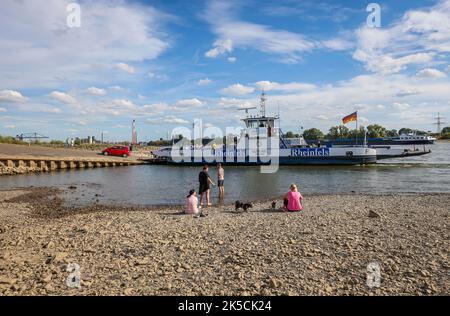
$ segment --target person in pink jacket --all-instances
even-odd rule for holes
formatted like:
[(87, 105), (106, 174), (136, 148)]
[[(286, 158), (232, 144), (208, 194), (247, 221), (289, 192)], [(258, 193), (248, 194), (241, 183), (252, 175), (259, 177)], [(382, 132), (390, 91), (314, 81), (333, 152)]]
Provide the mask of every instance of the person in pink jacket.
[(198, 205), (198, 200), (196, 191), (194, 189), (190, 190), (189, 194), (186, 199), (186, 207), (185, 214), (194, 215), (195, 218), (208, 216), (205, 213), (204, 215)]
[(185, 213), (191, 215), (199, 215), (198, 202), (197, 194), (195, 190), (191, 190), (189, 193), (189, 194), (186, 199), (186, 209)]
[(284, 199), (284, 203), (285, 209), (289, 212), (298, 212), (302, 210), (303, 209), (302, 202), (303, 197), (302, 196), (300, 192), (299, 193), (297, 187), (295, 184), (291, 184), (290, 189), (290, 191), (285, 195)]

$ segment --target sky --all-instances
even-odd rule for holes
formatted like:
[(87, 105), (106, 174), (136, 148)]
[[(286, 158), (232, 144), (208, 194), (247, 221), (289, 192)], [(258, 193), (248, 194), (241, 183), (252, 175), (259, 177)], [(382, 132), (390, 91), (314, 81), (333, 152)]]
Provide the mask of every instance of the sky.
[(435, 118), (439, 112), (450, 121), (450, 0), (380, 1), (381, 27), (369, 27), (367, 23), (369, 1), (259, 0), (160, 0), (132, 1), (116, 0), (78, 1), (81, 14), (79, 28), (67, 23), (68, 16), (75, 11), (67, 11), (70, 0), (2, 0), (0, 4), (0, 134), (7, 135), (35, 132), (57, 139), (103, 135), (107, 141), (131, 140), (131, 121), (136, 120), (139, 141), (164, 138), (175, 128), (182, 126), (190, 128), (195, 119), (202, 119), (204, 127), (239, 127), (244, 114), (239, 108), (256, 106), (263, 88), (267, 94), (267, 113), (280, 113), (281, 126), (284, 131), (316, 127), (326, 132), (329, 127), (340, 124), (343, 116), (358, 110), (360, 125), (380, 124), (392, 129), (407, 127), (428, 131), (436, 131)]

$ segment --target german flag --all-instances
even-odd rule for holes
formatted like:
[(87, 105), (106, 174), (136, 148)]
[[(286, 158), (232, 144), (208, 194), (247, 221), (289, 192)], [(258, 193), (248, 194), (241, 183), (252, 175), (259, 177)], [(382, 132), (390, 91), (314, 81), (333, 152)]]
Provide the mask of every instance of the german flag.
[(357, 121), (357, 112), (355, 112), (347, 116), (342, 119), (344, 125), (345, 124), (346, 124), (353, 121)]

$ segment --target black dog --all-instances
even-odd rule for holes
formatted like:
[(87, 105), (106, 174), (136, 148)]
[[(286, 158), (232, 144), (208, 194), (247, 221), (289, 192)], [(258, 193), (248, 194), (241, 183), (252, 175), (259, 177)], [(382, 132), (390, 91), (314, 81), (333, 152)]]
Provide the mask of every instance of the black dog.
[(243, 209), (244, 213), (245, 212), (249, 209), (253, 207), (252, 203), (241, 203), (240, 201), (236, 201), (235, 204), (235, 211), (238, 211), (239, 209)]

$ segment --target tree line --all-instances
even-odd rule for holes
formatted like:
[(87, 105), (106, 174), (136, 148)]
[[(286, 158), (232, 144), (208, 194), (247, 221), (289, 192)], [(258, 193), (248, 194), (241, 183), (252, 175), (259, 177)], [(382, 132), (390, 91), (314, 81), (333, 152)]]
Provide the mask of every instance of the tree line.
[[(367, 137), (370, 138), (396, 137), (400, 135), (414, 133), (417, 135), (425, 135), (429, 134), (428, 132), (416, 130), (409, 128), (402, 128), (398, 130), (394, 129), (389, 129), (377, 124), (373, 124), (366, 127), (362, 126), (357, 129), (350, 129), (344, 125), (334, 126), (330, 128), (327, 134), (325, 134), (320, 130), (316, 128), (307, 129), (302, 134), (305, 140), (318, 140), (327, 139), (332, 140), (350, 138), (364, 138), (367, 132)], [(450, 127), (445, 127), (442, 131), (440, 137), (442, 139), (450, 139)], [(296, 134), (290, 131), (284, 135), (288, 138), (296, 138), (300, 137), (300, 134)]]

